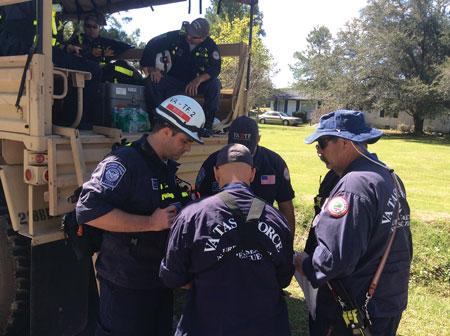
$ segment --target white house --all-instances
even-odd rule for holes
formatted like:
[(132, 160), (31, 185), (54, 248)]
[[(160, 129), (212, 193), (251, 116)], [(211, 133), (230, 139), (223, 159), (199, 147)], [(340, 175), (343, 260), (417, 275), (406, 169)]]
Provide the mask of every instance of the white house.
[[(405, 112), (401, 112), (390, 116), (385, 115), (384, 111), (374, 111), (370, 112), (364, 111), (363, 113), (365, 117), (366, 123), (374, 127), (382, 129), (397, 129), (398, 124), (404, 124), (410, 126), (414, 126), (414, 122), (412, 117)], [(445, 114), (433, 119), (424, 119), (424, 130), (431, 126), (431, 131), (435, 132), (450, 133), (450, 114)]]
[(315, 110), (319, 107), (321, 103), (320, 101), (309, 96), (301, 93), (297, 90), (288, 90), (272, 95), (270, 98), (270, 109), (274, 111), (284, 112), (291, 116), (293, 112), (299, 111), (303, 111), (307, 113), (307, 120), (311, 120), (311, 112)]

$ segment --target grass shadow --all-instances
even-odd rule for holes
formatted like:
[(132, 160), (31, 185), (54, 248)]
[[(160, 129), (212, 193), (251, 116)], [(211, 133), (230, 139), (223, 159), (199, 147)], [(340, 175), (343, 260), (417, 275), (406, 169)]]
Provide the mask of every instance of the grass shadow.
[(288, 309), (289, 319), (290, 324), (291, 328), (292, 336), (309, 336), (308, 321), (308, 309), (305, 300), (294, 296), (285, 290), (286, 296), (286, 300)]
[(416, 135), (408, 133), (395, 133), (385, 132), (385, 134), (382, 138), (383, 141), (388, 140), (405, 140), (406, 142), (410, 142), (431, 145), (437, 145), (450, 146), (450, 135), (441, 135), (443, 136), (426, 134)]

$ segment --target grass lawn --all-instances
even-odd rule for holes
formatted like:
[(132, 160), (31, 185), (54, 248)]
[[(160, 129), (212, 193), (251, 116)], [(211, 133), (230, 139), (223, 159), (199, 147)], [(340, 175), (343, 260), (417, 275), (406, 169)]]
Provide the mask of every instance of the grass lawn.
[[(378, 143), (369, 146), (369, 151), (377, 153), (379, 159), (395, 170), (404, 182), (412, 216), (411, 229), (413, 233), (414, 249), (414, 256), (412, 265), (408, 308), (404, 313), (398, 332), (401, 336), (450, 335), (450, 212), (448, 204), (450, 197), (450, 138), (425, 136), (418, 138), (408, 135), (391, 133), (384, 136)], [(312, 216), (312, 200), (318, 189), (320, 177), (325, 175), (327, 170), (323, 163), (318, 159), (314, 145), (306, 145), (302, 140), (314, 132), (314, 127), (307, 126), (295, 127), (288, 127), (276, 125), (260, 125), (261, 140), (260, 144), (280, 154), (288, 164), (296, 197), (295, 201), (297, 224), (297, 231), (295, 239), (295, 248), (302, 250)], [(287, 299), (293, 336), (307, 335), (307, 311), (302, 292), (294, 279), (287, 289), (288, 295)]]

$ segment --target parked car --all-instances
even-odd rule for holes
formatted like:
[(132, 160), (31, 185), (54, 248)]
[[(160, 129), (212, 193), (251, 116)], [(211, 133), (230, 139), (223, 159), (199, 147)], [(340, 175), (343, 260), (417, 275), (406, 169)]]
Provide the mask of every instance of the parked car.
[(300, 118), (290, 116), (283, 112), (272, 111), (268, 111), (258, 116), (258, 119), (259, 123), (263, 124), (267, 123), (278, 124), (286, 125), (286, 126), (290, 125), (294, 125), (294, 126), (302, 123), (302, 119)]

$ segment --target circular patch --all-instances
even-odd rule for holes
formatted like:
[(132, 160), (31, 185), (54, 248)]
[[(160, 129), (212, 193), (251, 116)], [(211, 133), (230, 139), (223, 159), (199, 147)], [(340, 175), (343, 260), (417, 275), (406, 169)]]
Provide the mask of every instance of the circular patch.
[(338, 196), (333, 198), (328, 202), (327, 209), (328, 212), (331, 216), (336, 218), (344, 216), (348, 211), (349, 207), (349, 203), (347, 199), (342, 196)]
[(218, 51), (213, 51), (212, 56), (215, 60), (219, 60), (220, 59), (220, 55)]
[(120, 172), (116, 169), (115, 168), (111, 168), (105, 172), (105, 177), (108, 181), (112, 182), (116, 182), (119, 178), (121, 176)]
[(104, 172), (101, 179), (101, 184), (110, 189), (114, 189), (118, 184), (124, 175), (126, 171), (126, 169), (120, 162), (112, 161), (114, 162), (109, 162), (106, 164)]
[(289, 171), (287, 167), (285, 167), (284, 170), (283, 175), (285, 179), (285, 180), (289, 181), (290, 180), (290, 176)]

